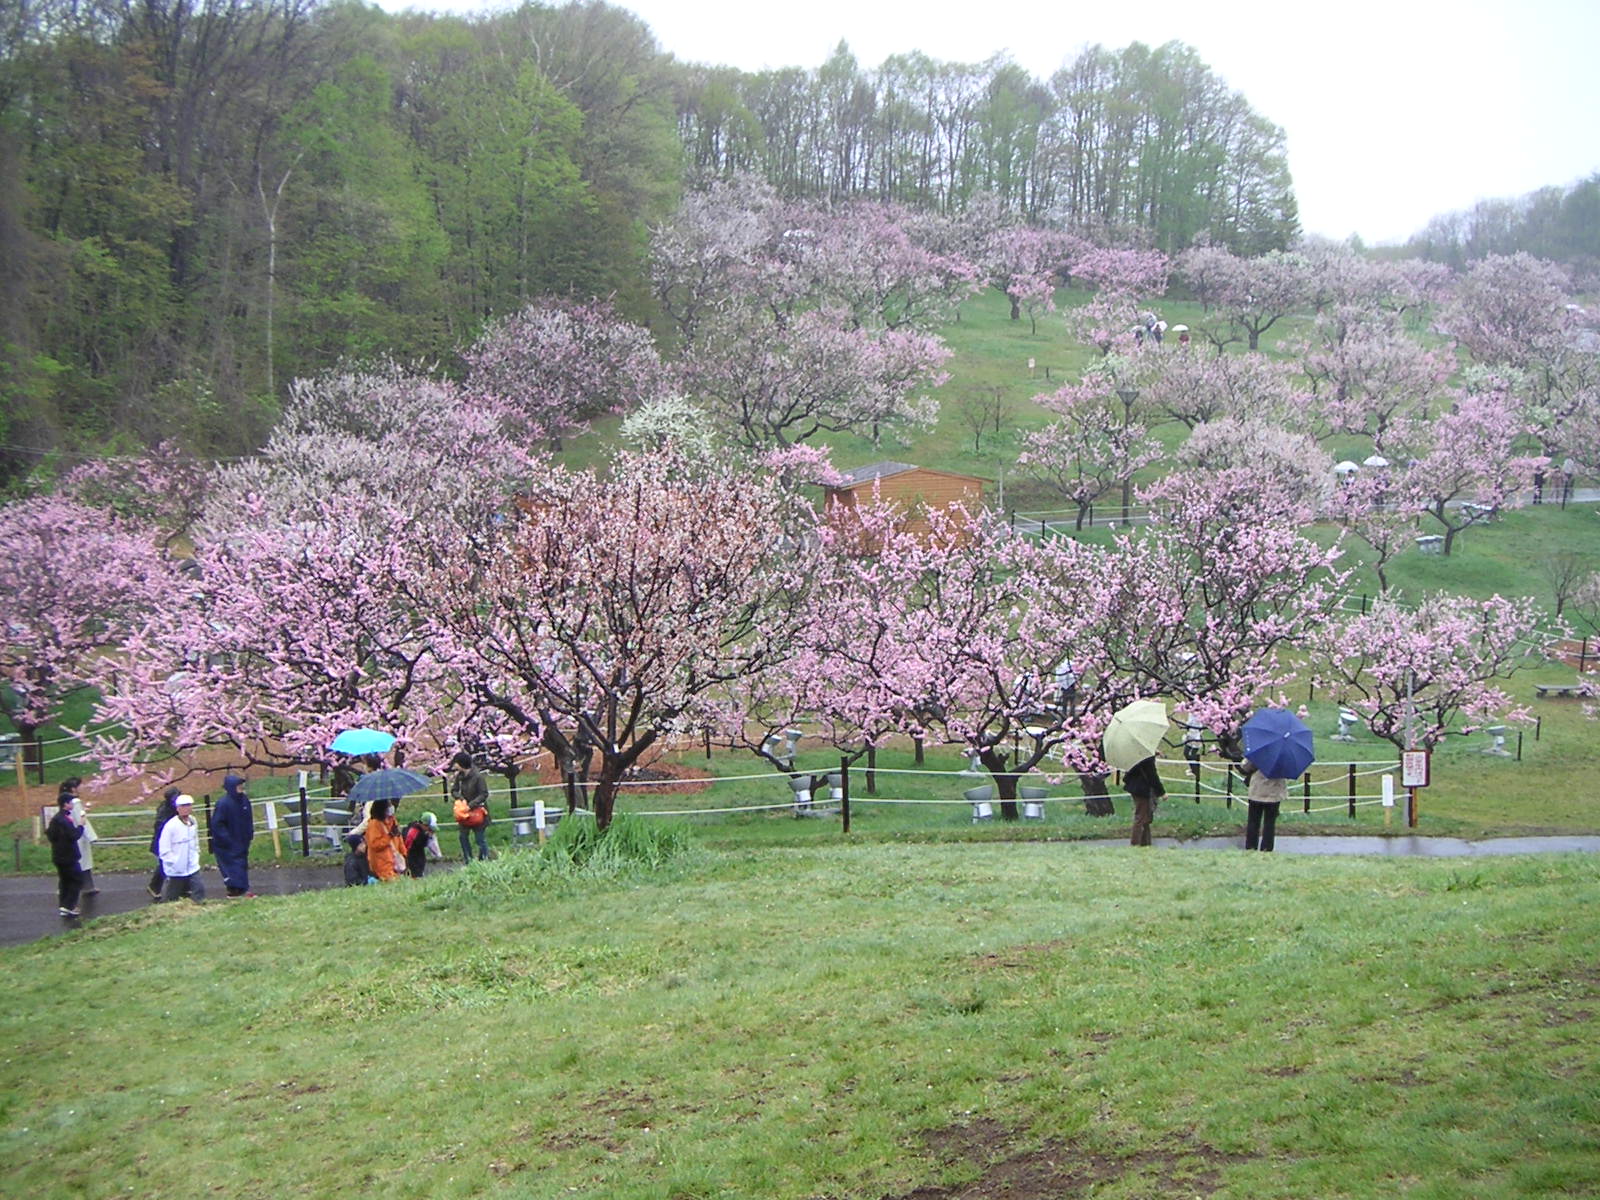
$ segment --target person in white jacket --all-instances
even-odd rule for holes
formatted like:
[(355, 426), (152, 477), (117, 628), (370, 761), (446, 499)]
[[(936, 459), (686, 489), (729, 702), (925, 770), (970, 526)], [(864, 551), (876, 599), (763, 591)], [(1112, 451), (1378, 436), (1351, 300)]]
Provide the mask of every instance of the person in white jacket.
[(181, 793), (174, 799), (176, 814), (162, 828), (158, 841), (158, 853), (166, 880), (164, 900), (173, 901), (185, 896), (197, 903), (202, 903), (206, 895), (201, 877), (199, 849), (200, 839), (199, 827), (193, 816), (193, 797)]

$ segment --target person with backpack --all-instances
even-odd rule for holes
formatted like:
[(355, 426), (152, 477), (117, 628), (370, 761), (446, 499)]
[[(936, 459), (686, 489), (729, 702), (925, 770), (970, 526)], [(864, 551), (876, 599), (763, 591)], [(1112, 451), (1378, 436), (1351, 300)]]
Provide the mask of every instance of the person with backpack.
[(475, 835), (479, 861), (488, 859), (486, 828), (489, 822), (489, 789), (483, 774), (474, 764), (472, 757), (464, 750), (454, 755), (453, 765), (456, 769), (451, 782), (451, 795), (454, 802), (453, 813), (457, 822), (461, 848), (464, 862), (471, 862), (471, 837)]
[(59, 915), (65, 918), (79, 917), (80, 913), (78, 906), (82, 886), (83, 874), (79, 860), (79, 842), (83, 835), (83, 828), (74, 817), (72, 811), (73, 795), (64, 788), (57, 797), (57, 811), (47, 826), (46, 835), (51, 845), (51, 857), (58, 874), (58, 893)]
[(441, 860), (443, 856), (437, 840), (437, 819), (434, 813), (425, 811), (405, 828), (403, 839), (408, 873), (414, 877), (421, 878), (425, 871), (428, 859)]

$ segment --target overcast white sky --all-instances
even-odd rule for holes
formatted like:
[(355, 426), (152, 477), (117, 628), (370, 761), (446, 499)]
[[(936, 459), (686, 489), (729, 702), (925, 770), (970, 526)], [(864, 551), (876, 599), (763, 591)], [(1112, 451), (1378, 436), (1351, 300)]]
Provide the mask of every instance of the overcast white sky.
[[(1600, 169), (1600, 0), (1386, 0), (1334, 0), (1317, 4), (1148, 0), (1119, 4), (874, 0), (815, 0), (794, 4), (727, 0), (611, 0), (636, 13), (650, 26), (664, 50), (685, 61), (718, 63), (750, 70), (783, 66), (817, 67), (843, 39), (865, 69), (894, 54), (918, 49), (939, 60), (975, 62), (1004, 51), (1038, 78), (1046, 78), (1087, 44), (1186, 42), (1259, 113), (1283, 127), (1305, 230), (1341, 239), (1355, 233), (1370, 243), (1403, 240), (1437, 214), (1467, 208), (1480, 199), (1516, 197), (1541, 186), (1570, 184)], [(470, 12), (513, 6), (508, 0), (377, 0), (384, 7)]]

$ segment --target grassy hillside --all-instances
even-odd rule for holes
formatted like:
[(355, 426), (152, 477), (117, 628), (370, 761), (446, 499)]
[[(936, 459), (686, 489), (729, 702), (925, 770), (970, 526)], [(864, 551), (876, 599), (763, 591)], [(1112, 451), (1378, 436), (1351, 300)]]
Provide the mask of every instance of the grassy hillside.
[(1527, 1197), (1600, 1191), (1595, 945), (1600, 933), (1600, 864), (1588, 857), (1462, 863), (1145, 852), (1054, 845), (838, 846), (697, 854), (658, 874), (574, 876), (533, 871), (527, 857), (411, 884), (228, 904), (165, 906), (1, 955), (0, 1190), (14, 1196), (474, 1196), (642, 1200), (1047, 1197)]

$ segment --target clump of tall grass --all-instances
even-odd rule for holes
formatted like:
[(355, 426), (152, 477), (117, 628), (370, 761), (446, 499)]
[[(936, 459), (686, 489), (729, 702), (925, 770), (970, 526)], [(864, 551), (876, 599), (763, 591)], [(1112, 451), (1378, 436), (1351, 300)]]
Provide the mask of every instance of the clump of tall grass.
[(681, 823), (665, 823), (628, 814), (619, 814), (603, 833), (591, 819), (571, 818), (561, 821), (545, 844), (510, 851), (491, 861), (476, 862), (438, 879), (427, 902), (432, 906), (448, 906), (468, 898), (477, 900), (524, 894), (536, 890), (553, 893), (595, 881), (621, 881), (657, 874), (687, 859), (695, 845), (689, 828)]

